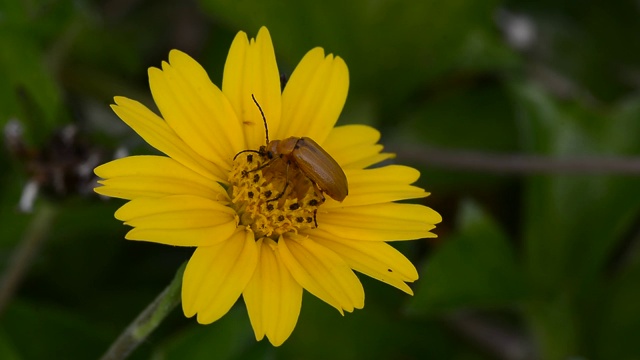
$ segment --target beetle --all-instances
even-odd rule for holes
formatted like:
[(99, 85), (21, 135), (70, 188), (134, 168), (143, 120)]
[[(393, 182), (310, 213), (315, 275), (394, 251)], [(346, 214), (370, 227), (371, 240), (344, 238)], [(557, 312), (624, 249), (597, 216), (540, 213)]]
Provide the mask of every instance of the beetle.
[[(259, 150), (244, 150), (235, 155), (234, 160), (240, 154), (244, 152), (254, 152), (271, 160), (279, 158), (285, 161), (287, 165), (287, 172), (290, 165), (292, 164), (298, 167), (301, 171), (315, 186), (335, 200), (342, 202), (348, 194), (348, 184), (346, 176), (339, 164), (317, 143), (309, 137), (290, 137), (283, 140), (269, 140), (268, 128), (266, 119), (262, 109), (252, 93), (252, 98), (259, 110), (264, 121), (266, 140), (266, 146), (261, 146)], [(271, 201), (279, 199), (284, 193), (288, 185), (288, 181), (283, 190), (278, 197), (270, 200)], [(269, 162), (261, 167), (268, 166), (271, 162)]]

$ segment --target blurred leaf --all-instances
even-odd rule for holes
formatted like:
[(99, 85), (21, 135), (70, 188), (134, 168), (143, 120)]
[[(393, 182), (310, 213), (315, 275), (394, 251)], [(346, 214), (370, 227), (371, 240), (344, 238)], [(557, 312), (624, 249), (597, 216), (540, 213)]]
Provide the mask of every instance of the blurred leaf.
[[(461, 0), (451, 1), (438, 0), (411, 2), (397, 0), (371, 1), (363, 0), (349, 1), (333, 0), (321, 2), (303, 2), (292, 0), (281, 0), (269, 2), (251, 1), (241, 1), (201, 0), (203, 7), (213, 18), (229, 23), (255, 37), (258, 28), (263, 25), (268, 27), (274, 40), (276, 52), (280, 57), (281, 70), (289, 73), (305, 53), (313, 47), (321, 46), (329, 53), (334, 53), (344, 58), (350, 70), (352, 94), (377, 92), (378, 106), (389, 109), (402, 103), (412, 91), (448, 71), (452, 71), (454, 66), (463, 55), (478, 55), (487, 59), (482, 48), (490, 42), (483, 41), (488, 29), (493, 28), (492, 14), (500, 0), (470, 2)], [(467, 56), (467, 63), (473, 63), (472, 59)], [(477, 41), (468, 41), (475, 36)], [(476, 37), (478, 31), (484, 34)]]
[[(0, 92), (0, 125), (4, 125), (10, 118), (18, 118), (25, 121), (28, 125), (27, 130), (28, 135), (34, 135), (31, 131), (35, 131), (35, 122), (40, 126), (49, 130), (53, 129), (61, 110), (61, 102), (58, 90), (50, 74), (44, 67), (42, 54), (32, 40), (19, 34), (7, 33), (0, 30), (0, 48), (13, 50), (9, 51), (2, 51), (0, 55)], [(38, 129), (38, 134), (44, 134), (46, 130)], [(28, 109), (35, 104), (38, 109)], [(38, 138), (45, 135), (39, 135)]]
[[(588, 329), (593, 320), (600, 294), (594, 290), (601, 281), (605, 281), (605, 265), (640, 211), (640, 189), (635, 178), (622, 176), (588, 175), (537, 176), (528, 178), (525, 189), (523, 230), (525, 242), (525, 259), (532, 292), (536, 294), (528, 315), (537, 328), (545, 358), (562, 358), (572, 356), (592, 342), (587, 330), (580, 332), (580, 328)], [(557, 157), (578, 156), (594, 156), (639, 154), (640, 146), (636, 136), (640, 131), (640, 99), (633, 99), (607, 110), (590, 108), (576, 103), (555, 101), (538, 88), (530, 85), (514, 85), (514, 95), (520, 107), (520, 124), (526, 148), (531, 152)], [(557, 314), (563, 314), (563, 326), (559, 326)]]
[(606, 101), (610, 101), (622, 98), (639, 87), (638, 76), (640, 69), (640, 43), (637, 36), (640, 32), (637, 2), (630, 0), (608, 2), (604, 7), (602, 2), (597, 0), (574, 1), (542, 1), (518, 0), (507, 2), (510, 9), (525, 14), (533, 20), (536, 28), (536, 43), (530, 51), (530, 58), (544, 67), (553, 69), (559, 77), (566, 78), (581, 91), (585, 90), (589, 94)]
[[(391, 144), (422, 144), (435, 147), (507, 153), (518, 151), (517, 130), (513, 120), (514, 109), (510, 102), (509, 94), (502, 84), (490, 80), (470, 79), (469, 83), (456, 84), (455, 88), (445, 90), (431, 95), (413, 112), (389, 127), (384, 143)], [(430, 167), (423, 164), (417, 164), (428, 179), (426, 186), (437, 194), (449, 191), (472, 191), (490, 187), (496, 191), (503, 190), (510, 179), (503, 176), (455, 171)], [(400, 156), (398, 162), (406, 162)]]
[[(276, 358), (287, 359), (458, 359), (485, 359), (471, 347), (463, 343), (439, 322), (431, 319), (417, 319), (407, 316), (400, 305), (389, 306), (383, 298), (372, 296), (368, 290), (372, 286), (365, 286), (367, 297), (365, 308), (341, 316), (337, 311), (315, 297), (305, 292), (301, 314), (297, 326), (290, 339), (279, 348), (275, 349)], [(388, 292), (396, 291), (383, 284), (378, 284)], [(398, 292), (398, 296), (407, 298), (407, 295)]]
[(603, 305), (598, 309), (601, 314), (602, 321), (596, 329), (594, 338), (597, 358), (608, 359), (619, 359), (630, 360), (639, 358), (638, 345), (640, 341), (640, 285), (640, 259), (638, 259), (638, 251), (634, 251), (636, 256), (635, 261), (607, 286), (601, 290), (601, 294), (606, 294)]
[(574, 305), (571, 298), (566, 295), (559, 295), (550, 299), (530, 300), (525, 307), (525, 317), (528, 322), (535, 341), (539, 343), (541, 348), (538, 350), (542, 359), (556, 360), (569, 359), (575, 357), (579, 357), (584, 354), (579, 352), (581, 347), (579, 337), (580, 331)]
[(0, 155), (0, 164), (3, 169), (10, 170), (1, 175), (0, 200), (0, 249), (11, 249), (20, 240), (28, 224), (32, 217), (30, 214), (26, 214), (19, 212), (18, 205), (23, 187), (26, 182), (24, 175), (11, 171), (15, 169), (4, 157)]
[(508, 91), (500, 84), (496, 82), (478, 81), (432, 95), (406, 120), (390, 129), (393, 133), (389, 140), (421, 143), (433, 146), (501, 152), (516, 151), (518, 146), (517, 137), (517, 129), (513, 121), (514, 109), (510, 102)]
[(513, 305), (524, 297), (524, 281), (507, 238), (495, 223), (477, 205), (466, 201), (462, 206), (459, 221), (458, 232), (444, 241), (421, 270), (422, 277), (416, 289), (416, 295), (412, 300), (409, 308), (412, 313), (421, 314), (436, 314), (462, 308), (493, 308), (501, 306)]
[[(37, 29), (41, 29), (50, 22), (39, 22), (38, 15), (23, 8), (25, 2), (15, 2), (9, 6), (10, 1), (4, 1), (0, 10), (0, 15), (3, 21), (0, 22), (0, 48), (4, 49), (0, 54), (0, 127), (12, 118), (18, 118), (26, 124), (26, 134), (32, 140), (43, 141), (61, 119), (63, 112), (61, 96), (50, 68), (47, 68), (44, 46)], [(53, 19), (62, 19), (54, 16)]]
[[(525, 197), (525, 239), (529, 274), (536, 285), (548, 290), (569, 289), (587, 286), (599, 276), (613, 249), (640, 209), (640, 188), (633, 177), (617, 176), (560, 175), (531, 177), (527, 182)], [(520, 107), (520, 124), (528, 151), (555, 157), (578, 156), (621, 156), (640, 153), (640, 143), (634, 134), (640, 133), (640, 99), (629, 101), (605, 112), (587, 108), (574, 103), (564, 103), (552, 100), (549, 96), (536, 87), (522, 85), (514, 88), (514, 94)], [(580, 248), (579, 255), (574, 252)]]
[(0, 333), (6, 334), (9, 341), (15, 348), (23, 359), (49, 359), (58, 357), (63, 353), (65, 358), (96, 358), (107, 343), (99, 330), (95, 328), (93, 324), (80, 318), (74, 311), (65, 310), (44, 304), (20, 302), (15, 301), (6, 309), (0, 327)]
[[(202, 359), (211, 359), (214, 353), (216, 359), (247, 359), (246, 354), (250, 349), (256, 347), (255, 338), (251, 329), (246, 311), (240, 308), (245, 306), (241, 301), (221, 319), (210, 325), (205, 326), (194, 324), (183, 331), (171, 336), (163, 341), (154, 353), (155, 358), (168, 359), (189, 359), (193, 360)], [(264, 358), (263, 355), (256, 358)]]
[(472, 73), (483, 72), (493, 72), (500, 73), (517, 70), (521, 67), (522, 59), (514, 50), (506, 45), (502, 35), (497, 32), (495, 28), (486, 22), (485, 26), (479, 27), (470, 32), (455, 58), (457, 72), (468, 72)]
[(21, 359), (17, 350), (9, 340), (5, 330), (0, 329), (0, 358), (7, 360), (16, 360)]
[[(330, 358), (341, 359), (357, 358), (378, 359), (400, 358), (415, 359), (425, 357), (456, 359), (485, 359), (470, 347), (458, 344), (457, 339), (436, 321), (418, 321), (402, 316), (398, 309), (379, 303), (385, 299), (370, 298), (365, 310), (341, 316), (331, 307), (305, 292), (302, 310), (298, 323), (291, 337), (281, 347), (275, 348), (271, 346), (266, 338), (256, 343), (242, 300), (220, 320), (208, 326), (194, 325), (182, 331), (167, 337), (154, 353), (154, 358), (163, 359), (210, 359), (213, 355), (217, 359), (326, 359)], [(431, 342), (425, 342), (423, 338), (428, 338)], [(388, 291), (394, 291), (381, 284)]]

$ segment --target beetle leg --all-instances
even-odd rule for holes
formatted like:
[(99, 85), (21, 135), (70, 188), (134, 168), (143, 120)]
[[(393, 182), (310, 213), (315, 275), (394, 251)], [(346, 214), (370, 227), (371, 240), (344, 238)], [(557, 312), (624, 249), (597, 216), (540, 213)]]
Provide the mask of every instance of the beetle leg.
[(317, 209), (314, 210), (314, 215), (313, 219), (314, 219), (315, 228), (318, 228), (317, 217)]
[[(272, 164), (276, 159), (274, 158), (275, 159), (271, 159), (271, 161), (268, 161), (260, 166), (252, 170), (248, 171), (249, 172), (253, 172), (261, 170)], [(260, 154), (262, 153), (257, 152)]]
[(285, 185), (283, 189), (280, 193), (279, 195), (272, 199), (267, 200), (267, 202), (277, 201), (278, 200), (284, 195), (287, 188), (289, 184), (288, 178), (289, 172), (289, 168), (290, 162), (287, 162), (286, 170), (285, 175)]
[(324, 203), (326, 199), (324, 195), (324, 193), (315, 182), (311, 181), (312, 185), (313, 184), (316, 194), (319, 194), (321, 198), (321, 203)]
[[(323, 192), (316, 183), (312, 181), (312, 183), (314, 187), (315, 192), (320, 195), (321, 199), (321, 203), (324, 203), (326, 199)], [(313, 216), (315, 228), (318, 228), (317, 217), (317, 207), (314, 211), (314, 216)]]

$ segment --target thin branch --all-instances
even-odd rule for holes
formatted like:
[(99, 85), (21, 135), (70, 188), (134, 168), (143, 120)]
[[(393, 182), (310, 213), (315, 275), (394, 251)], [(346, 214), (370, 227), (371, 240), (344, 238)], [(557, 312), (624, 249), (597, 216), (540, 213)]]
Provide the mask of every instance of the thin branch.
[(37, 208), (33, 218), (27, 229), (23, 237), (14, 250), (0, 281), (0, 316), (9, 303), (30, 265), (34, 256), (35, 256), (51, 229), (57, 211), (54, 205), (42, 202)]
[(538, 358), (535, 353), (534, 347), (531, 341), (522, 335), (517, 333), (511, 329), (506, 329), (478, 315), (464, 312), (460, 312), (449, 316), (444, 319), (445, 324), (459, 334), (496, 358), (503, 360), (529, 360)]
[(559, 158), (531, 155), (519, 155), (497, 154), (470, 151), (448, 150), (416, 145), (393, 145), (388, 147), (390, 151), (395, 152), (399, 158), (421, 165), (455, 170), (494, 173), (505, 173), (529, 175), (538, 174), (599, 174), (640, 175), (640, 157), (591, 156)]
[(171, 283), (154, 299), (123, 332), (115, 341), (101, 358), (103, 360), (116, 360), (125, 359), (132, 351), (136, 349), (141, 342), (145, 340), (147, 336), (153, 332), (162, 321), (181, 301), (181, 289), (183, 272), (186, 266), (186, 261), (178, 270)]

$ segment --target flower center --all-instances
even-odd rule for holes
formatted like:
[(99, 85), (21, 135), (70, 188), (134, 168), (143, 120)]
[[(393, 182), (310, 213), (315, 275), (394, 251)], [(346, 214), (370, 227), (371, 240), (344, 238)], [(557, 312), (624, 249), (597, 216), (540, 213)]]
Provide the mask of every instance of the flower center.
[(239, 154), (235, 160), (228, 179), (230, 183), (229, 193), (232, 200), (232, 206), (240, 216), (240, 224), (250, 227), (256, 235), (256, 239), (264, 237), (270, 237), (276, 241), (281, 234), (317, 227), (316, 214), (319, 207), (324, 201), (324, 197), (318, 187), (293, 163), (287, 164), (286, 160), (281, 158), (268, 159), (266, 155), (252, 152)]

